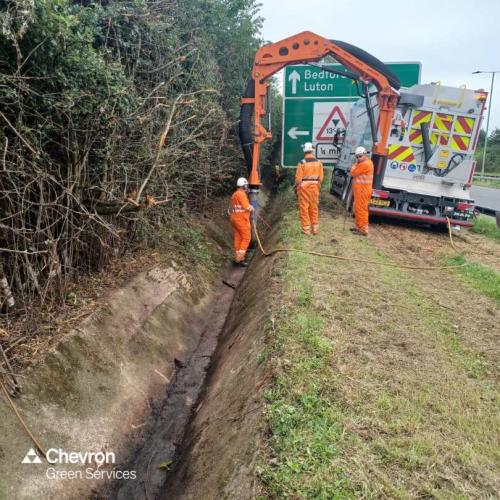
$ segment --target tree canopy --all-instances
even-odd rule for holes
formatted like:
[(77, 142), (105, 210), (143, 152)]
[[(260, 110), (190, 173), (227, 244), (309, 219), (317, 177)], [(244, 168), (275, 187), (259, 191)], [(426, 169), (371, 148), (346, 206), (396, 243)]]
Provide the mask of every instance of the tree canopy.
[[(485, 173), (500, 174), (500, 128), (495, 128), (489, 135), (486, 153), (485, 164)], [(481, 130), (479, 135), (477, 148), (475, 156), (477, 164), (476, 171), (478, 174), (481, 170), (486, 134), (485, 130)]]

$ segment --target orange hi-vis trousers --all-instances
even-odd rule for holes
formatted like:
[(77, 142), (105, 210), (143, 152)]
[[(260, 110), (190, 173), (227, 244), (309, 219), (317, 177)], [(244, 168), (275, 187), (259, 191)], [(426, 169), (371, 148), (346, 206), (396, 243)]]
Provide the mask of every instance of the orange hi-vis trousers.
[(233, 228), (234, 236), (234, 240), (235, 262), (243, 262), (247, 250), (251, 240), (251, 233), (250, 216), (248, 212), (246, 213), (232, 213), (230, 219)]
[(247, 194), (242, 188), (238, 188), (231, 197), (230, 204), (231, 215), (230, 216), (230, 221), (233, 227), (234, 237), (235, 262), (239, 263), (244, 260), (246, 252), (251, 240), (251, 228), (250, 221), (251, 205)]
[(303, 233), (310, 234), (312, 229), (312, 234), (317, 234), (319, 229), (318, 220), (318, 209), (320, 189), (324, 177), (323, 168), (323, 164), (314, 156), (312, 152), (305, 152), (304, 157), (298, 164), (295, 176), (295, 184), (297, 191), (299, 210), (299, 216)]
[(319, 186), (318, 181), (314, 183), (304, 183), (297, 188), (299, 214), (302, 230), (305, 234), (310, 234), (312, 226), (312, 232), (315, 233), (318, 231), (318, 218), (319, 212), (318, 208), (319, 200)]
[(353, 207), (354, 209), (355, 225), (359, 232), (364, 234), (368, 234), (369, 220), (369, 203), (372, 193), (372, 186), (365, 184), (354, 184), (353, 189), (354, 203)]
[(368, 234), (369, 218), (369, 203), (372, 193), (373, 176), (374, 168), (372, 161), (366, 157), (352, 166), (351, 170), (352, 182), (353, 187), (355, 224), (358, 231), (366, 235)]

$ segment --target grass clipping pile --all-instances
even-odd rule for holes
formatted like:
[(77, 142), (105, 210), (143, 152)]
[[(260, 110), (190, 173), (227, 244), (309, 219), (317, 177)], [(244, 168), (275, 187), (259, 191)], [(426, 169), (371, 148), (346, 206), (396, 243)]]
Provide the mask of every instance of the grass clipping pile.
[[(425, 272), (320, 258), (298, 253), (288, 253), (284, 258), (282, 295), (274, 304), (268, 330), (267, 348), (260, 356), (272, 368), (273, 382), (264, 392), (269, 428), (257, 467), (261, 480), (264, 496), (282, 498), (435, 497), (493, 497), (500, 489), (499, 479), (498, 343), (493, 333), (500, 322), (497, 294), (470, 285), (456, 269)], [(289, 210), (282, 223), (281, 240), (287, 247), (359, 257), (384, 263), (413, 263), (446, 260), (450, 251), (445, 235), (413, 228), (401, 229), (413, 251), (403, 252), (404, 243), (388, 237), (385, 224), (373, 225), (369, 239), (360, 239), (349, 233), (335, 204), (327, 200), (322, 205), (319, 237), (307, 237), (301, 234), (294, 210)], [(434, 244), (420, 247), (425, 240)]]

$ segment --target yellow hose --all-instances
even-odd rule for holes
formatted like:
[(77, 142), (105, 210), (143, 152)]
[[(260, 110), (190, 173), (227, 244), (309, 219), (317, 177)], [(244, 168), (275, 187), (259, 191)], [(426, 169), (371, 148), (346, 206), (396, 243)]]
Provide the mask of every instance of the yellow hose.
[[(443, 266), (413, 266), (368, 260), (356, 258), (339, 256), (337, 255), (304, 250), (287, 248), (279, 248), (266, 252), (262, 244), (255, 220), (253, 220), (254, 229), (258, 245), (264, 256), (268, 257), (280, 252), (291, 252), (307, 254), (322, 257), (353, 262), (358, 262), (375, 265), (381, 265), (398, 268), (418, 270), (438, 270), (456, 268), (466, 266), (466, 262), (460, 264)], [(451, 226), (448, 224), (451, 242)], [(452, 243), (453, 248), (456, 250)]]
[(453, 241), (452, 234), (451, 222), (449, 218), (447, 217), (446, 216), (448, 231), (449, 235), (450, 243), (452, 247), (455, 252), (460, 253), (456, 247), (455, 246)]

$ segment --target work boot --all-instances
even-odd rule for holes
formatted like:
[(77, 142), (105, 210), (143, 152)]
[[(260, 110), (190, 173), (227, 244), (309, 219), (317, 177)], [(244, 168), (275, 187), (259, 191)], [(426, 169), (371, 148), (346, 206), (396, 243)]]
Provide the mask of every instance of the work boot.
[(248, 267), (249, 265), (249, 263), (245, 261), (233, 261), (233, 265), (236, 267)]
[(359, 231), (358, 229), (354, 228), (352, 228), (351, 231), (354, 235), (360, 236), (364, 236), (364, 237), (368, 236), (368, 233), (366, 232)]

